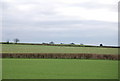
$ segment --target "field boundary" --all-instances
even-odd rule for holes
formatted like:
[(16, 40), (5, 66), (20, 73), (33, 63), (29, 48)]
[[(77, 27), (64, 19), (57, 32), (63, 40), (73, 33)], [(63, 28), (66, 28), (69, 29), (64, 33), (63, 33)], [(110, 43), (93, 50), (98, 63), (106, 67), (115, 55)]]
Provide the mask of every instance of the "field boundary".
[[(83, 45), (71, 44), (40, 44), (28, 43), (16, 43), (18, 44), (13, 43), (9, 43), (12, 45), (37, 45), (50, 46), (65, 46), (69, 47), (67, 46), (72, 47), (91, 47), (104, 48), (120, 48), (119, 46), (99, 46), (87, 45)], [(3, 41), (2, 43), (0, 43), (1, 44), (9, 44)]]
[(48, 59), (46, 58), (51, 59), (96, 59), (111, 60), (120, 60), (120, 55), (108, 54), (93, 54), (79, 53), (4, 53), (0, 54), (1, 56), (2, 54), (2, 58), (43, 58)]

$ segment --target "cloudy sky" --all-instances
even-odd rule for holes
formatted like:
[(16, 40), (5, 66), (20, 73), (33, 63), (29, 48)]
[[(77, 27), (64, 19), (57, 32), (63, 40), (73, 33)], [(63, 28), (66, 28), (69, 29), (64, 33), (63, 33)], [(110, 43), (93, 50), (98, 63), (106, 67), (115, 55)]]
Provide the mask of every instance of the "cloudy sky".
[(54, 41), (56, 43), (69, 43), (73, 42), (79, 44), (81, 43), (86, 44), (98, 45), (101, 43), (105, 45), (117, 45), (118, 41), (118, 26), (117, 21), (118, 23), (118, 0), (3, 0), (0, 2), (2, 5), (2, 23), (3, 31), (2, 36), (3, 34), (3, 39), (1, 40), (5, 41), (8, 40), (13, 41), (14, 38), (19, 38), (21, 42), (31, 42), (38, 43)]

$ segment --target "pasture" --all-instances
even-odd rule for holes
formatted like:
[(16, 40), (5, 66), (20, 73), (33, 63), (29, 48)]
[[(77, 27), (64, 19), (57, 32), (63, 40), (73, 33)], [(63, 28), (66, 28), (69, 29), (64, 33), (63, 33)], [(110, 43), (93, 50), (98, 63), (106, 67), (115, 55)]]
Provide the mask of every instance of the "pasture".
[(3, 79), (117, 79), (118, 77), (118, 61), (102, 60), (87, 60), (69, 59), (3, 59), (3, 75)]
[(118, 54), (118, 48), (107, 48), (93, 47), (76, 47), (62, 46), (51, 46), (37, 45), (24, 45), (10, 44), (2, 44), (2, 53), (86, 53), (101, 54)]

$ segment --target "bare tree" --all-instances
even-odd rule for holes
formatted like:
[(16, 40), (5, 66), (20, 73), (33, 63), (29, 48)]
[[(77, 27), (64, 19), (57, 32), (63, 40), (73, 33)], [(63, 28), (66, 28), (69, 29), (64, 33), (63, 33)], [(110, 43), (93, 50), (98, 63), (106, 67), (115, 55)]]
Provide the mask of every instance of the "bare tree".
[(103, 46), (103, 44), (100, 44), (100, 46)]
[(80, 45), (85, 45), (82, 43), (80, 43)]
[(71, 45), (75, 45), (75, 43), (70, 43)]
[(46, 45), (49, 43), (44, 43), (44, 42), (41, 44)]
[(17, 44), (20, 40), (17, 38), (13, 40), (15, 41), (14, 42)]
[(54, 44), (54, 42), (49, 42), (49, 44)]
[(7, 40), (6, 43), (9, 44), (9, 40)]

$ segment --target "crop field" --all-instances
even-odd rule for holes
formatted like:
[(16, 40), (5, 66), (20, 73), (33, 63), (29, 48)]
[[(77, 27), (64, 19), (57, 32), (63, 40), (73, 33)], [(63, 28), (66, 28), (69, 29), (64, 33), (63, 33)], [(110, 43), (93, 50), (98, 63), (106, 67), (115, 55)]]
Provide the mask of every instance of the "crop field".
[[(61, 59), (43, 58), (45, 59), (39, 58), (17, 58), (3, 58), (2, 61), (2, 65), (3, 71), (2, 75), (3, 79), (118, 79), (118, 61), (116, 60), (102, 60), (96, 59), (98, 60), (79, 59)], [(13, 53), (13, 55), (21, 53), (24, 55), (25, 54), (34, 53), (32, 54), (42, 53), (40, 54), (49, 53), (53, 53), (56, 55), (57, 55), (56, 53), (60, 53), (60, 54), (64, 53), (72, 55), (73, 54), (81, 53), (90, 54), (105, 55), (103, 54), (110, 55), (108, 54), (117, 55), (118, 53), (118, 48), (111, 48), (93, 47), (78, 47), (60, 46), (54, 46), (36, 45), (25, 45), (7, 44), (2, 44), (2, 53), (5, 55), (4, 53)]]
[(22, 45), (8, 44), (3, 44), (2, 47), (2, 53), (86, 53), (101, 54), (118, 54), (118, 48), (107, 48), (93, 47), (74, 47), (60, 46), (51, 46), (37, 45)]
[(102, 60), (87, 60), (69, 59), (3, 59), (3, 79), (117, 79), (118, 77), (118, 61)]

